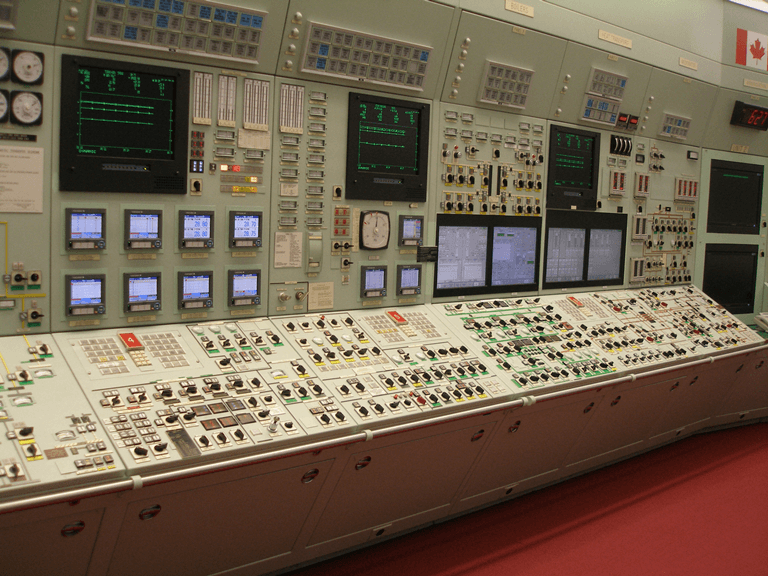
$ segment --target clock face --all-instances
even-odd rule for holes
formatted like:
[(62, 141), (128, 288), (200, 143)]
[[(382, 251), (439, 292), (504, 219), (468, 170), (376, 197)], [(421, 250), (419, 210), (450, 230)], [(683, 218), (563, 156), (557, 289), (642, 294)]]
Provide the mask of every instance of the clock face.
[(389, 213), (378, 211), (362, 211), (360, 217), (360, 247), (364, 249), (374, 250), (387, 248), (389, 240), (390, 230), (390, 224)]

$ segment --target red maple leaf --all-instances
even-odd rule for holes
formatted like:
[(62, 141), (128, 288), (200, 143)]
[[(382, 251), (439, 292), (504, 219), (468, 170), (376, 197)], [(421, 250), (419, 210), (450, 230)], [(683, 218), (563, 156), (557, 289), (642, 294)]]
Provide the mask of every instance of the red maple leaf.
[(750, 47), (750, 51), (754, 59), (759, 60), (764, 56), (766, 52), (764, 47), (762, 47), (759, 39), (756, 39), (754, 44)]

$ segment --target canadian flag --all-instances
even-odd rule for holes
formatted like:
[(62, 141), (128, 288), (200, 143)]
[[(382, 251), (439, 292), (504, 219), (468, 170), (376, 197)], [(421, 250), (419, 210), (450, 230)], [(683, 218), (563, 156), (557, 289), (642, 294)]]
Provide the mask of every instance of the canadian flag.
[(762, 70), (768, 70), (768, 57), (766, 53), (768, 49), (768, 35), (741, 29), (737, 29), (736, 64), (744, 65)]

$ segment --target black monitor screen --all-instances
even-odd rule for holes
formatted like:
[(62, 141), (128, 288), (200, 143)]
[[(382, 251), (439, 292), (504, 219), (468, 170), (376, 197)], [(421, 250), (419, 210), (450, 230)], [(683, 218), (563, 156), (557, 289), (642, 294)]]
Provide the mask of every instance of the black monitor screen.
[(707, 232), (712, 233), (741, 234), (759, 234), (762, 200), (762, 194), (764, 167), (759, 165), (712, 160), (710, 174), (709, 205), (707, 227)]
[(62, 55), (60, 157), (60, 190), (118, 192), (185, 193), (186, 174), (189, 71), (136, 64), (130, 61), (104, 60), (68, 55)]
[(754, 312), (759, 247), (756, 245), (706, 244), (704, 272), (702, 288), (705, 293), (733, 314), (750, 314)]
[(492, 231), (492, 261), (491, 286), (498, 286), (535, 284), (537, 279), (537, 261), (539, 229), (535, 227), (523, 227), (495, 226)]
[(512, 218), (498, 215), (474, 216), (439, 214), (437, 218), (437, 237), (438, 253), (435, 274), (434, 297), (476, 295), (507, 292), (530, 291), (538, 289), (538, 276), (541, 223), (541, 217)]
[(350, 92), (349, 97), (347, 151), (346, 197), (356, 199), (374, 199), (418, 202), (426, 199), (427, 160), (428, 156), (429, 105)]
[(623, 285), (627, 226), (627, 215), (616, 213), (600, 213), (554, 210), (547, 210), (547, 218), (544, 274), (543, 285), (544, 289), (590, 286), (615, 285)]
[(550, 143), (547, 192), (547, 205), (551, 208), (557, 208), (587, 210), (596, 210), (600, 145), (600, 134), (552, 124), (550, 132)]

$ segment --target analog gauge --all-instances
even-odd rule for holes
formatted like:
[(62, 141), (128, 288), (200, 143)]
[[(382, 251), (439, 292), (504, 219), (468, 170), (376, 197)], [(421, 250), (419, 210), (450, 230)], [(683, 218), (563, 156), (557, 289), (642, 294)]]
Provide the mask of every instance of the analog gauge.
[(389, 213), (380, 211), (362, 211), (360, 217), (360, 247), (364, 249), (375, 250), (387, 248), (390, 234), (390, 222)]
[(8, 92), (4, 90), (0, 90), (0, 123), (4, 123), (8, 121), (9, 107), (9, 96)]
[(43, 80), (43, 54), (30, 51), (20, 50), (13, 52), (13, 60), (12, 67), (13, 81), (19, 83), (31, 85), (37, 84), (41, 84)]
[(6, 80), (9, 74), (10, 70), (10, 54), (7, 49), (0, 47), (0, 81)]
[(39, 125), (42, 121), (42, 94), (22, 91), (15, 91), (11, 93), (11, 122), (15, 124), (26, 125)]

